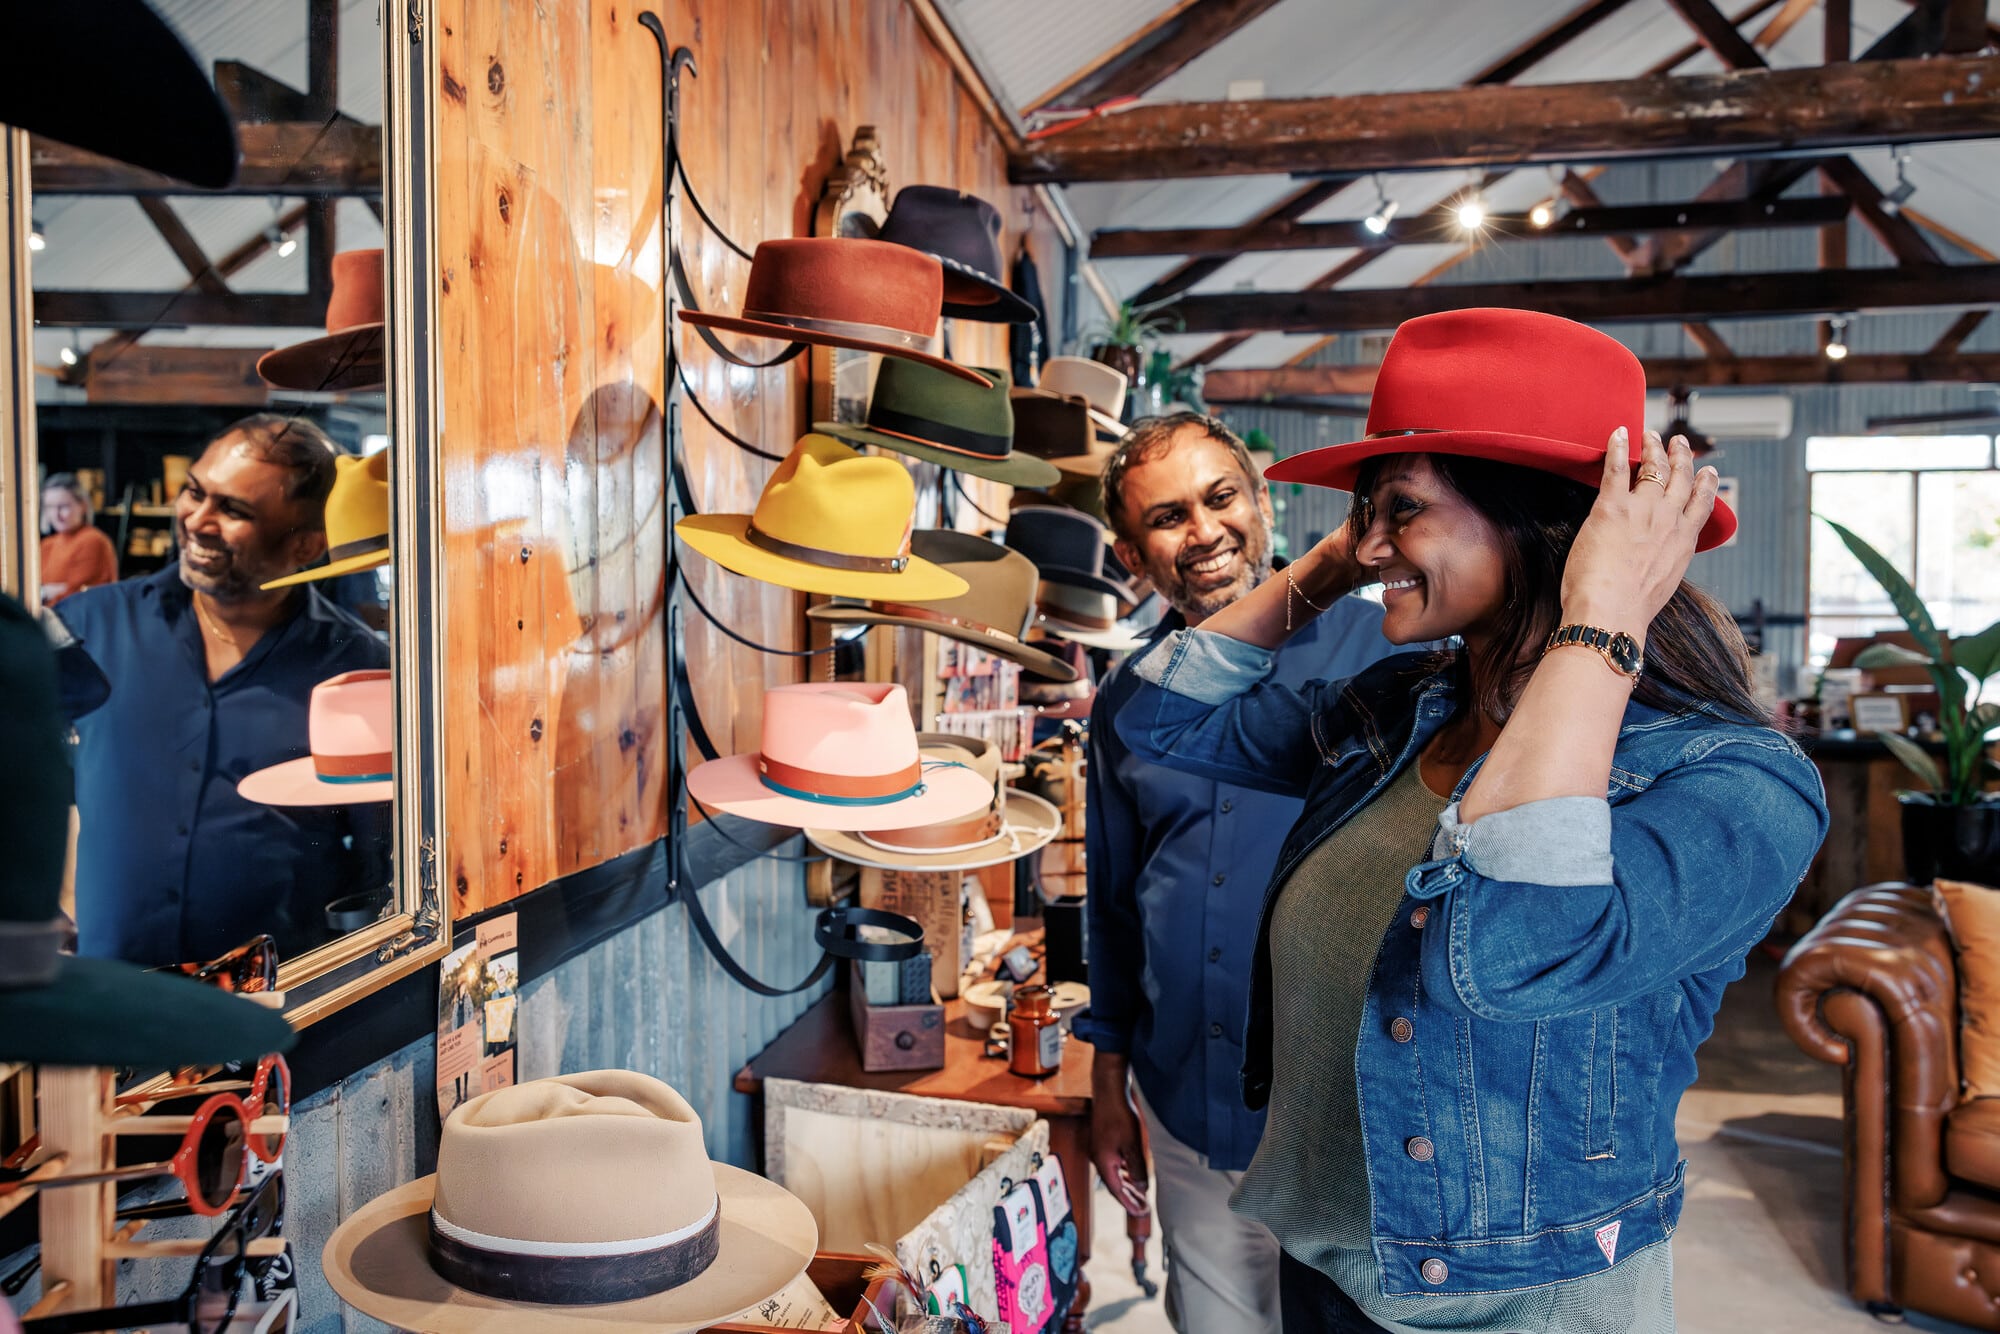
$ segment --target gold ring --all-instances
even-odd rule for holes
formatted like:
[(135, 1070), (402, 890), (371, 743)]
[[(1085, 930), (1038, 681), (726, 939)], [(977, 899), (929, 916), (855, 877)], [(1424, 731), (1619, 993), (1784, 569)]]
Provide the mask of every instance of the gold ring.
[(1645, 467), (1638, 472), (1636, 479), (1638, 483), (1651, 482), (1661, 485), (1663, 491), (1667, 489), (1666, 477), (1657, 468)]

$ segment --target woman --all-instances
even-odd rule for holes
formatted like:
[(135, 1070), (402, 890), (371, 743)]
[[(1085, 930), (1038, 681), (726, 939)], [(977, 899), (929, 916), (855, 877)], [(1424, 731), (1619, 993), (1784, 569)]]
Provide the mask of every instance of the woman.
[(89, 498), (75, 474), (62, 473), (49, 476), (42, 491), (41, 590), (42, 601), (47, 606), (89, 588), (117, 581), (117, 554), (109, 537), (94, 526)]
[[(1692, 554), (1734, 532), (1713, 468), (1696, 469), (1685, 440), (1629, 442), (1644, 416), (1644, 372), (1622, 345), (1583, 326), (1525, 311), (1461, 311), (1405, 323), (1384, 357), (1365, 440), (1299, 455), (1268, 474), (1353, 490), (1351, 520), (1296, 563), (1194, 631), (1172, 633), (1132, 663), (1143, 687), (1116, 719), (1121, 737), (1154, 760), (1305, 798), (1265, 898), (1246, 1035), (1245, 1100), (1270, 1107), (1265, 1134), (1233, 1206), (1269, 1224), (1283, 1246), (1281, 1293), (1286, 1334), (1357, 1330), (1659, 1332), (1673, 1329), (1670, 1248), (1684, 1190), (1673, 1117), (1721, 995), (1806, 871), (1827, 822), (1814, 767), (1766, 722), (1751, 690), (1747, 650), (1728, 613), (1681, 578)], [(1392, 657), (1350, 681), (1291, 690), (1264, 683), (1271, 647), (1354, 586), (1383, 585), (1386, 636), (1402, 645), (1458, 639), (1462, 648)]]

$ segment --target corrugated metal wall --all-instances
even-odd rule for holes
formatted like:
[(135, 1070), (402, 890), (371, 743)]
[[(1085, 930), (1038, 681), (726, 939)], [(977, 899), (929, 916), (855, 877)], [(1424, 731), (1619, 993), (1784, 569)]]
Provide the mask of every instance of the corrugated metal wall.
[[(1795, 402), (1792, 434), (1784, 440), (1726, 442), (1714, 461), (1724, 475), (1738, 480), (1742, 529), (1736, 545), (1696, 557), (1690, 576), (1742, 615), (1760, 598), (1768, 615), (1804, 613), (1809, 517), (1804, 442), (1813, 435), (1862, 434), (1866, 418), (1993, 405), (1994, 397), (1964, 385), (1805, 386), (1787, 391)], [(1458, 266), (1441, 282), (1480, 282), (1620, 276), (1624, 269), (1601, 239), (1565, 238), (1532, 243), (1495, 244)], [(1768, 272), (1816, 267), (1816, 241), (1808, 229), (1737, 233), (1712, 248), (1692, 267), (1694, 272)], [(1362, 420), (1252, 407), (1232, 407), (1223, 414), (1238, 431), (1260, 429), (1272, 437), (1278, 457), (1358, 437)], [(1609, 204), (1693, 197), (1714, 173), (1707, 163), (1666, 162), (1614, 168), (1593, 183)], [(1848, 342), (1858, 352), (1904, 351), (1929, 347), (1958, 311), (1857, 316), (1848, 329)], [(1291, 554), (1305, 550), (1346, 514), (1347, 496), (1314, 487), (1277, 487), (1281, 532)], [(1814, 322), (1794, 319), (1716, 321), (1714, 327), (1740, 355), (1803, 355), (1817, 349)], [(1699, 356), (1680, 324), (1609, 325), (1608, 330), (1642, 356)], [(1805, 651), (1802, 628), (1770, 629), (1767, 644), (1778, 659), (1781, 689), (1791, 691)], [(1379, 340), (1344, 334), (1312, 355), (1309, 364), (1343, 364), (1369, 360), (1368, 342), (1379, 352)], [(1890, 265), (1891, 257), (1859, 223), (1850, 223), (1850, 262), (1858, 266)], [(1964, 343), (1967, 351), (2000, 350), (2000, 320), (1991, 320)], [(1952, 261), (1968, 258), (1938, 243)], [(1716, 395), (1775, 390), (1705, 391)]]
[[(756, 1138), (747, 1097), (730, 1090), (734, 1073), (825, 991), (827, 983), (799, 997), (760, 998), (729, 981), (687, 926), (684, 912), (668, 907), (528, 985), (519, 1008), (521, 1078), (616, 1067), (652, 1073), (681, 1091), (700, 1114), (712, 1158), (754, 1168)], [(352, 1334), (389, 1328), (344, 1308), (320, 1274), (319, 1253), (337, 1223), (373, 1198), (432, 1169), (437, 1141), (434, 1042), (428, 1036), (322, 1092), (296, 1108), (285, 1156), (288, 1196), (284, 1228), (298, 1260), (303, 1334)], [(767, 858), (750, 864), (701, 891), (703, 901), (724, 942), (751, 973), (777, 986), (802, 979), (818, 957), (798, 865)], [(121, 1263), (118, 1292), (127, 1303), (173, 1297), (186, 1283), (186, 1261)], [(205, 1235), (207, 1229), (183, 1220), (156, 1225), (147, 1236)], [(795, 856), (803, 845), (795, 841), (779, 850)]]

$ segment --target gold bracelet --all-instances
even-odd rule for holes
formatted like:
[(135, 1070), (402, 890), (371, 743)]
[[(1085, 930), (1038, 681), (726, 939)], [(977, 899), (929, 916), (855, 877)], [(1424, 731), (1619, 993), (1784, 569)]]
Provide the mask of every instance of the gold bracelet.
[(1323, 613), (1329, 608), (1313, 603), (1298, 585), (1289, 566), (1283, 571), (1287, 585), (1287, 590), (1285, 606), (1286, 612), (1286, 630), (1289, 634), (1293, 629), (1292, 596), (1295, 595), (1316, 613)]

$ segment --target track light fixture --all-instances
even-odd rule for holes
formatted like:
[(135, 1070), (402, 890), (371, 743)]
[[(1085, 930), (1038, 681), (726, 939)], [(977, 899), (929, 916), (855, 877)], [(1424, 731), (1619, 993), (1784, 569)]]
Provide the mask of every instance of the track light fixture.
[(1487, 219), (1486, 205), (1478, 193), (1474, 192), (1463, 197), (1456, 206), (1455, 215), (1458, 227), (1465, 232), (1476, 232), (1483, 228)]
[(27, 245), (30, 251), (39, 252), (46, 248), (47, 240), (45, 231), (39, 219), (31, 219), (31, 228), (27, 238)]
[(1554, 209), (1547, 201), (1536, 203), (1531, 209), (1529, 215), (1529, 223), (1537, 229), (1546, 229), (1554, 219)]
[(1910, 158), (1910, 150), (1900, 145), (1891, 150), (1896, 172), (1897, 184), (1884, 194), (1881, 206), (1883, 211), (1892, 215), (1898, 214), (1905, 203), (1915, 192), (1915, 185), (1908, 179), (1907, 168)]
[(1846, 332), (1848, 317), (1834, 317), (1830, 322), (1829, 339), (1824, 349), (1824, 354), (1829, 360), (1838, 361), (1844, 360), (1849, 355), (1849, 349), (1846, 343)]
[(1391, 222), (1398, 212), (1398, 203), (1386, 197), (1379, 174), (1373, 178), (1378, 198), (1377, 207), (1364, 220), (1364, 225), (1370, 234), (1378, 237), (1385, 234)]
[(67, 367), (73, 367), (78, 364), (79, 356), (74, 346), (65, 344), (59, 351), (58, 356), (63, 365)]

